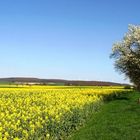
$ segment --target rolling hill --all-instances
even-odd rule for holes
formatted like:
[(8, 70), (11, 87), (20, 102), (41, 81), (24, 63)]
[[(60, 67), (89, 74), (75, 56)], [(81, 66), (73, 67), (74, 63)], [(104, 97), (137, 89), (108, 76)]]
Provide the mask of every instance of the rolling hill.
[(129, 84), (124, 84), (111, 82), (99, 81), (87, 81), (71, 80), (55, 79), (42, 79), (36, 78), (20, 77), (14, 77), (10, 78), (0, 78), (0, 83), (3, 84), (1, 83), (14, 84), (33, 84), (48, 85), (60, 85), (75, 86), (125, 86)]

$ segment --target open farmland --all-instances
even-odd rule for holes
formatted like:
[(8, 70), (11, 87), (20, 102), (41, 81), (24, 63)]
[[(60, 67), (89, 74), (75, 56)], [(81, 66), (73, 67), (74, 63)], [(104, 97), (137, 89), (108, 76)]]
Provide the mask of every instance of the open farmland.
[(70, 140), (139, 140), (140, 138), (140, 103), (139, 105), (138, 100), (140, 97), (140, 92), (134, 91), (132, 92), (134, 93), (123, 94), (104, 104), (100, 107), (100, 111), (99, 111), (91, 116), (89, 120), (87, 120), (86, 124), (74, 133), (72, 135), (69, 139)]
[(30, 87), (8, 88), (0, 88), (0, 139), (41, 139), (65, 139), (75, 130), (76, 130), (85, 123), (92, 114), (97, 111), (100, 106), (103, 102), (103, 99), (110, 99), (115, 96), (119, 96), (119, 94), (125, 93), (129, 91), (119, 87), (117, 88), (98, 88), (86, 87), (82, 88), (78, 87), (70, 87), (72, 88), (64, 87), (41, 87), (33, 86), (35, 87)]

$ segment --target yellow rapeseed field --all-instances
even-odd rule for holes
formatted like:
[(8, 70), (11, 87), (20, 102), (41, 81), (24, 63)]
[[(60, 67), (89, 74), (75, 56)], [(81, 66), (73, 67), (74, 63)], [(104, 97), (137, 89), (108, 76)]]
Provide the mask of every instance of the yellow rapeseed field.
[(74, 88), (76, 87), (70, 88), (66, 88), (60, 87), (62, 88), (34, 87), (21, 87), (17, 88), (0, 88), (0, 140), (20, 140), (18, 139), (25, 140), (39, 140), (43, 139), (46, 140), (65, 139), (72, 131), (77, 129), (79, 126), (83, 125), (89, 116), (96, 111), (102, 102), (104, 96), (114, 95), (127, 91), (121, 88), (115, 89), (111, 88), (106, 89), (96, 88)]

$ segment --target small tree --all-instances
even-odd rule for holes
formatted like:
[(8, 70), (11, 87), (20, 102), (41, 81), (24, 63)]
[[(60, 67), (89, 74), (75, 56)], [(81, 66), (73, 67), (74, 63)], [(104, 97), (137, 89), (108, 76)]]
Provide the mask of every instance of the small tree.
[(128, 31), (123, 38), (122, 41), (118, 42), (113, 45), (111, 57), (115, 59), (115, 69), (121, 72), (122, 73), (124, 73), (137, 88), (139, 91), (140, 89), (140, 26), (129, 25)]

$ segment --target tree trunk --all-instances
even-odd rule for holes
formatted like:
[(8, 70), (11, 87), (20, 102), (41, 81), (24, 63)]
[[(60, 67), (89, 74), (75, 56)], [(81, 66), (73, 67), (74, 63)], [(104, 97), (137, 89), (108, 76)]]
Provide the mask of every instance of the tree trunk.
[(137, 90), (140, 91), (140, 85), (137, 85)]

